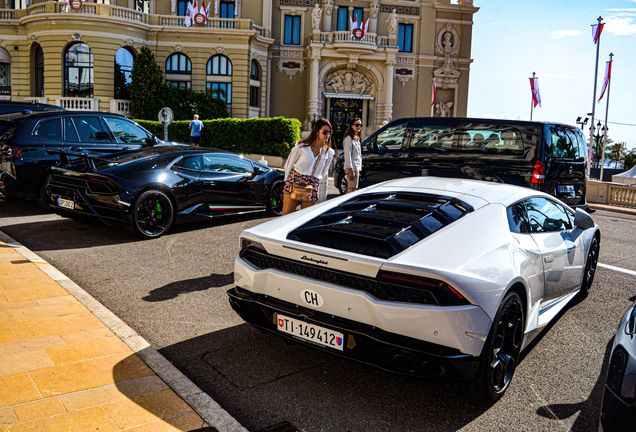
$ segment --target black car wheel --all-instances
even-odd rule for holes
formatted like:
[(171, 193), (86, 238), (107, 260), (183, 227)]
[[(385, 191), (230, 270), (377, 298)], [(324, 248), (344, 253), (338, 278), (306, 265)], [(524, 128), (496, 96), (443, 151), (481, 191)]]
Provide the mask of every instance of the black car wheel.
[(37, 194), (36, 199), (37, 204), (42, 208), (46, 210), (51, 210), (51, 206), (49, 202), (49, 197), (47, 196), (46, 189), (48, 185), (52, 180), (52, 174), (47, 174), (44, 179), (39, 185)]
[(594, 236), (591, 243), (586, 261), (585, 270), (579, 294), (581, 298), (586, 298), (589, 294), (594, 278), (597, 266), (600, 247), (600, 244), (598, 236)]
[(135, 201), (131, 210), (131, 219), (130, 228), (133, 233), (143, 238), (155, 238), (160, 236), (166, 232), (172, 224), (174, 219), (174, 208), (171, 200), (164, 192), (157, 190), (149, 190), (142, 193)]
[(274, 182), (270, 189), (267, 200), (267, 210), (270, 214), (278, 216), (282, 215), (283, 201), (283, 196), (284, 180), (279, 180)]
[(517, 293), (513, 291), (507, 294), (500, 306), (496, 315), (481, 356), (479, 368), (473, 381), (459, 386), (459, 390), (480, 400), (494, 402), (500, 399), (508, 388), (519, 360), (519, 356), (524, 336), (524, 312), (521, 299)]
[(348, 189), (348, 184), (346, 176), (344, 172), (345, 171), (340, 171), (340, 172), (336, 181), (336, 186), (338, 189), (341, 195), (346, 194)]

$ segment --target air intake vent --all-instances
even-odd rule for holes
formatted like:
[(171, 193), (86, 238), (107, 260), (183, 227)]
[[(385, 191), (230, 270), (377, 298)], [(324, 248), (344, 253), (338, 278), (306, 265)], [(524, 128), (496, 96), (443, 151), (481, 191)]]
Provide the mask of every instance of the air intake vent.
[(360, 195), (345, 202), (289, 233), (287, 239), (380, 258), (390, 258), (437, 231), (457, 220), (473, 210), (471, 206), (455, 198), (437, 195), (400, 192), (393, 193), (371, 193)]

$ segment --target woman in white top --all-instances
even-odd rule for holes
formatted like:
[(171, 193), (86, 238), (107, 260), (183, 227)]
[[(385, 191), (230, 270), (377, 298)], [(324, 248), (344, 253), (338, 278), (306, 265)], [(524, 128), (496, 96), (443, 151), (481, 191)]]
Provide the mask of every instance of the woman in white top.
[(359, 185), (359, 177), (362, 167), (361, 147), (362, 131), (362, 123), (360, 118), (352, 118), (349, 123), (343, 142), (344, 152), (344, 167), (348, 183), (348, 188), (347, 193), (357, 190)]
[[(283, 215), (294, 212), (300, 203), (303, 209), (325, 199), (327, 191), (328, 171), (335, 153), (330, 144), (332, 131), (331, 123), (327, 119), (321, 118), (314, 123), (311, 133), (306, 139), (298, 141), (292, 150), (285, 164), (285, 182), (283, 200)], [(291, 192), (292, 184), (305, 183), (313, 186), (313, 191), (309, 201), (299, 201), (291, 198)]]

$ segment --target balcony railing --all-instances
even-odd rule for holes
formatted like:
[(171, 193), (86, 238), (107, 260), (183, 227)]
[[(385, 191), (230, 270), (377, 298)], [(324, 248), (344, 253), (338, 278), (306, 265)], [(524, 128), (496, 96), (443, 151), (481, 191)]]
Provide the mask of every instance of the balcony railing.
[(380, 36), (374, 33), (366, 33), (363, 38), (359, 39), (355, 38), (350, 31), (335, 31), (331, 32), (320, 32), (320, 42), (328, 44), (333, 44), (346, 43), (374, 45), (378, 47), (385, 47), (389, 46), (389, 37), (385, 36)]
[(61, 97), (55, 99), (55, 105), (59, 106), (68, 110), (81, 111), (99, 111), (99, 98), (66, 97)]
[(48, 97), (25, 97), (24, 100), (25, 102), (34, 103), (41, 103), (48, 104)]
[(131, 102), (132, 101), (128, 100), (110, 99), (110, 112), (120, 114), (126, 116), (131, 116)]

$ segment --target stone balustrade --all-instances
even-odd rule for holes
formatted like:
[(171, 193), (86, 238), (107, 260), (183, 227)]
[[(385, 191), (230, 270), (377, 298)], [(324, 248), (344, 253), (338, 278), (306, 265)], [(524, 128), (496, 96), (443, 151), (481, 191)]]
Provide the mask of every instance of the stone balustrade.
[(636, 208), (636, 185), (633, 186), (615, 183), (604, 182), (589, 180), (587, 188), (587, 199), (589, 203), (593, 203), (613, 205)]

